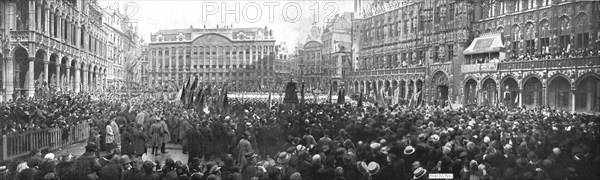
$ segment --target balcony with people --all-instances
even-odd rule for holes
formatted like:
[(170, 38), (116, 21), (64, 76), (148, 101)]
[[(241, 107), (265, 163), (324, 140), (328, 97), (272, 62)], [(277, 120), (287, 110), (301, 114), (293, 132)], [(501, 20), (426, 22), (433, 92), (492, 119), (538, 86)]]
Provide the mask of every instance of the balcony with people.
[(475, 38), (468, 48), (463, 51), (463, 55), (465, 56), (465, 65), (462, 65), (461, 69), (463, 73), (495, 71), (497, 70), (497, 64), (502, 61), (506, 58), (506, 51), (502, 42), (501, 34), (497, 33), (493, 34), (485, 34), (477, 38)]

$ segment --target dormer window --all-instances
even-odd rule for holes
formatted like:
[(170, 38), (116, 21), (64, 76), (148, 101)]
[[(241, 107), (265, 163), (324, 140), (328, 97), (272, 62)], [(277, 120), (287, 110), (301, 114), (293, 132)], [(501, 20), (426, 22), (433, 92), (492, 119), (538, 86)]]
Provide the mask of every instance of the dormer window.
[(185, 36), (181, 33), (179, 33), (179, 35), (177, 37), (177, 41), (183, 41)]

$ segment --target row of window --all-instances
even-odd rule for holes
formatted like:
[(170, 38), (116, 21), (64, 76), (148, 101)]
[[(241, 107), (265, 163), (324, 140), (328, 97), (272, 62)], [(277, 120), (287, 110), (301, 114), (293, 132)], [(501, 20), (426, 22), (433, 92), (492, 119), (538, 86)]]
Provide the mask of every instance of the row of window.
[[(225, 69), (234, 68), (244, 68), (244, 66), (242, 65), (230, 65), (232, 66), (224, 65), (199, 65), (187, 66), (183, 66), (179, 65), (181, 66), (157, 66), (160, 68), (192, 68), (196, 69), (198, 68), (202, 69), (215, 68), (216, 70), (217, 66), (219, 69), (227, 68)], [(246, 65), (245, 67), (252, 69), (271, 69), (272, 71), (273, 67), (272, 66), (268, 66)]]
[[(203, 74), (205, 73), (195, 74), (178, 74), (181, 77), (187, 77), (191, 75), (192, 76), (197, 76), (201, 79), (203, 77), (234, 77), (253, 76), (261, 77), (264, 76), (269, 76), (269, 74), (267, 73), (262, 74), (246, 73), (235, 73), (231, 72), (233, 73), (209, 73)], [(153, 75), (155, 78), (166, 77), (170, 77), (168, 76), (175, 77), (177, 74), (163, 74), (157, 73)]]

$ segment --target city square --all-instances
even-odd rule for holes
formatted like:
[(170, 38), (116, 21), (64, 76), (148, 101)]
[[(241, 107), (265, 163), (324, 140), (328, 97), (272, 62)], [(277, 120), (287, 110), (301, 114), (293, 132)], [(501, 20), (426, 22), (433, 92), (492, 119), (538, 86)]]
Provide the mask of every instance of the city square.
[(600, 1), (558, 0), (395, 0), (281, 1), (152, 1), (66, 0), (6, 0), (0, 2), (0, 180), (80, 180), (140, 180), (144, 179), (195, 180), (302, 180), (511, 179), (600, 179), (600, 20)]

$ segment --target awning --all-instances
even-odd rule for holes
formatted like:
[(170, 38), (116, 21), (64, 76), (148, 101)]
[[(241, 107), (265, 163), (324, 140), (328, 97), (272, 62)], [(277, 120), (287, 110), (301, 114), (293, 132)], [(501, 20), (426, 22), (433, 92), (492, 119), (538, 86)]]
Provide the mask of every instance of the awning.
[(504, 50), (504, 46), (502, 42), (501, 35), (502, 34), (490, 34), (492, 35), (487, 35), (476, 38), (473, 41), (468, 48), (463, 51), (463, 55), (481, 54), (484, 53), (499, 52), (503, 50)]

